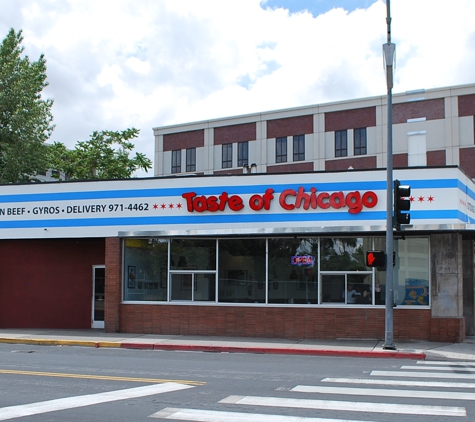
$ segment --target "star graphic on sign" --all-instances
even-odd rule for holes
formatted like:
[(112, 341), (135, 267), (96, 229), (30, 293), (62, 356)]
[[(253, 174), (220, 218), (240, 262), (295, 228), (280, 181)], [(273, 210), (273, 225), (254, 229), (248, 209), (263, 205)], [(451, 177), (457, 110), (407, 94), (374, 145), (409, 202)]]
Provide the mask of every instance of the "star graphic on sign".
[(156, 204), (154, 204), (153, 207), (153, 209), (156, 209), (154, 210), (158, 209), (159, 206)]
[(176, 204), (176, 207), (179, 209), (183, 208), (182, 207), (182, 205), (183, 204), (180, 203)]
[(166, 204), (162, 203), (161, 205), (161, 209), (165, 209), (166, 208)]
[(167, 206), (171, 209), (175, 208), (174, 207), (174, 204), (172, 203), (171, 203)]
[(414, 202), (415, 200), (416, 199), (412, 196), (409, 198), (410, 202)]
[(422, 196), (421, 195), (418, 199), (419, 202), (423, 202), (424, 201), (424, 197)]
[(433, 196), (429, 196), (428, 199), (429, 202), (433, 202), (434, 201), (434, 197)]

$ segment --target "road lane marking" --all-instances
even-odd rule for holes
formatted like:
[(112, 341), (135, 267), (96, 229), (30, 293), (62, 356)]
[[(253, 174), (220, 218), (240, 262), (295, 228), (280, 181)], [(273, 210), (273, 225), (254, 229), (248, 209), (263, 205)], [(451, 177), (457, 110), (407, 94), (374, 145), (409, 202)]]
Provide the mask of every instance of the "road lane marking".
[(475, 367), (470, 367), (472, 368), (466, 367), (461, 368), (459, 367), (453, 367), (447, 366), (433, 367), (425, 366), (427, 367), (421, 366), (414, 366), (406, 365), (401, 367), (402, 370), (419, 370), (426, 371), (424, 370), (435, 371), (454, 371), (475, 372)]
[(195, 387), (174, 383), (164, 383), (132, 388), (123, 390), (118, 390), (101, 393), (71, 397), (21, 405), (0, 408), (0, 421), (28, 416), (69, 409), (94, 405), (98, 404), (148, 396), (187, 389)]
[(419, 365), (430, 365), (459, 366), (465, 366), (475, 368), (475, 362), (469, 362), (471, 361), (463, 362), (457, 362), (437, 361), (417, 361), (416, 363)]
[(322, 400), (295, 399), (272, 397), (242, 396), (229, 396), (218, 403), (245, 405), (293, 408), (297, 408), (362, 412), (423, 415), (444, 416), (456, 416), (463, 417), (467, 416), (465, 407), (437, 406), (383, 403), (359, 402)]
[(475, 374), (470, 374), (448, 373), (430, 373), (411, 371), (373, 371), (369, 374), (372, 376), (398, 377), (421, 378), (436, 378), (440, 379), (442, 378), (451, 379), (460, 379), (475, 380)]
[(451, 382), (418, 381), (397, 380), (373, 379), (362, 379), (340, 378), (333, 378), (329, 377), (321, 380), (321, 382), (340, 383), (379, 385), (406, 386), (434, 387), (441, 388), (458, 388), (475, 389), (475, 383)]
[(28, 375), (33, 376), (58, 377), (66, 378), (89, 379), (101, 380), (116, 381), (145, 382), (143, 383), (165, 383), (169, 382), (188, 385), (198, 386), (207, 384), (205, 382), (186, 380), (157, 379), (149, 378), (120, 377), (116, 376), (106, 376), (86, 374), (60, 373), (31, 371), (9, 370), (0, 370), (0, 374)]
[(410, 390), (381, 389), (342, 387), (312, 386), (300, 385), (296, 386), (289, 391), (308, 393), (333, 394), (354, 395), (388, 397), (409, 397), (434, 399), (465, 400), (475, 400), (475, 393), (469, 393), (446, 391)]
[(287, 416), (268, 414), (244, 413), (206, 410), (190, 409), (166, 408), (149, 416), (155, 418), (187, 421), (204, 422), (246, 422), (250, 421), (255, 422), (336, 422), (370, 422), (361, 420), (337, 419), (303, 417)]

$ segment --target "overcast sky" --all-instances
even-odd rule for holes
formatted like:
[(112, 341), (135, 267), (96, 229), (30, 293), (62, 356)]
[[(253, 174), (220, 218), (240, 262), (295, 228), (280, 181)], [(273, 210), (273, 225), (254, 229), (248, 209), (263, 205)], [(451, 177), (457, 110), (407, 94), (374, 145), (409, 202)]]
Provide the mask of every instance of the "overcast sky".
[[(43, 93), (54, 100), (53, 112), (56, 126), (51, 142), (59, 141), (72, 148), (78, 140), (86, 140), (94, 130), (122, 130), (132, 126), (140, 129), (140, 136), (135, 141), (136, 149), (153, 159), (154, 142), (152, 128), (161, 126), (278, 109), (387, 94), (381, 45), (386, 42), (386, 3), (379, 0), (0, 0), (0, 38), (4, 39), (10, 28), (23, 30), (25, 52), (33, 61), (45, 53), (49, 86)], [(394, 93), (406, 91), (475, 83), (475, 0), (391, 0), (392, 40), (396, 45), (396, 64)]]

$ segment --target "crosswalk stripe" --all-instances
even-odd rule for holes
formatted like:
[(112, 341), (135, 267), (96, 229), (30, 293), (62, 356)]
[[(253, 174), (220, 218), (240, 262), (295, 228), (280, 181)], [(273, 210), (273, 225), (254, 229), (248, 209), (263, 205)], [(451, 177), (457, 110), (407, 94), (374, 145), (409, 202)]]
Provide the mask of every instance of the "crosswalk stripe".
[(411, 371), (377, 371), (371, 371), (370, 376), (383, 376), (398, 377), (421, 378), (435, 378), (442, 379), (440, 378), (453, 379), (460, 379), (475, 380), (475, 374), (469, 374), (447, 373), (431, 373)]
[(407, 386), (433, 387), (442, 388), (456, 388), (475, 389), (475, 383), (451, 382), (418, 381), (399, 380), (373, 379), (362, 379), (340, 378), (333, 378), (329, 377), (321, 380), (321, 382), (338, 383), (360, 384), (379, 385)]
[(341, 419), (315, 418), (311, 417), (301, 417), (266, 414), (231, 412), (206, 410), (192, 409), (166, 408), (149, 416), (155, 418), (187, 421), (204, 422), (245, 422), (249, 421), (256, 422), (337, 422), (369, 422), (369, 421)]
[(459, 366), (463, 366), (475, 368), (475, 362), (457, 362), (437, 361), (417, 361), (416, 363), (419, 365), (438, 365)]
[(299, 385), (289, 390), (292, 391), (306, 393), (335, 394), (368, 396), (389, 397), (405, 397), (437, 399), (464, 400), (475, 400), (475, 393), (469, 393), (445, 391), (431, 391), (409, 390), (385, 389), (358, 388), (344, 387), (311, 386), (303, 385)]
[(229, 396), (218, 403), (259, 406), (283, 407), (288, 408), (300, 408), (326, 410), (351, 411), (397, 414), (429, 415), (438, 416), (455, 416), (466, 417), (466, 409), (462, 407), (436, 406), (400, 404), (340, 401), (297, 399), (274, 397), (242, 396)]
[(116, 401), (147, 396), (193, 388), (192, 386), (174, 383), (166, 383), (162, 384), (158, 384), (100, 393), (59, 399), (21, 405), (0, 408), (0, 421), (22, 417), (75, 408)]
[(400, 367), (403, 370), (418, 370), (445, 371), (454, 371), (475, 372), (475, 368), (470, 368), (466, 367), (462, 368), (458, 367), (456, 368), (448, 366), (442, 366), (438, 367), (434, 366), (428, 367), (427, 365), (426, 367), (422, 366), (412, 366), (408, 365), (404, 366), (404, 365)]

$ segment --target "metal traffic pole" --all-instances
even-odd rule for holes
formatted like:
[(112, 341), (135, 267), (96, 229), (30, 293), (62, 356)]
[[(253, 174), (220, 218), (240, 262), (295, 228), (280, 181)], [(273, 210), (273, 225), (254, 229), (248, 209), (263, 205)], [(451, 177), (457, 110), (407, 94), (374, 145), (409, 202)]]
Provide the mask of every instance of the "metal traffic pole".
[(394, 247), (393, 230), (393, 155), (392, 122), (392, 99), (393, 77), (393, 66), (395, 50), (395, 44), (391, 43), (391, 29), (390, 0), (386, 0), (387, 10), (387, 43), (383, 45), (384, 60), (386, 65), (387, 95), (387, 193), (386, 249), (386, 273), (385, 318), (385, 342), (382, 349), (396, 350), (393, 338), (393, 312), (394, 300), (393, 277), (393, 251)]

